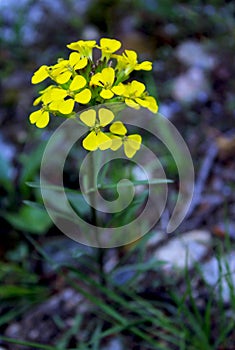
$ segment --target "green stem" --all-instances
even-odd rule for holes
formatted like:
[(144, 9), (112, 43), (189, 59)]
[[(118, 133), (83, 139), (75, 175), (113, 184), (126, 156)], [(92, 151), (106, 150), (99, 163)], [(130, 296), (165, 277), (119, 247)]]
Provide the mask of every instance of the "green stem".
[[(89, 194), (91, 210), (91, 222), (95, 228), (96, 232), (96, 236), (97, 244), (99, 248), (97, 248), (97, 260), (99, 267), (100, 278), (100, 282), (105, 285), (106, 285), (104, 266), (105, 248), (102, 248), (101, 246), (99, 234), (97, 227), (99, 226), (99, 222), (96, 209), (96, 192), (92, 190)], [(94, 152), (92, 152), (89, 158), (88, 182), (88, 188), (91, 189), (95, 189), (96, 187), (96, 176), (95, 157)]]

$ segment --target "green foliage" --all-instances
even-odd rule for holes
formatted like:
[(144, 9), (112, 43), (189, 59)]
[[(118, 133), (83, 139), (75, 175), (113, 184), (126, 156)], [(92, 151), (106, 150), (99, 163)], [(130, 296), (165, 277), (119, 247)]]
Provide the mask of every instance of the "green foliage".
[(44, 208), (40, 209), (33, 206), (24, 206), (20, 208), (20, 210), (16, 213), (6, 213), (4, 216), (5, 218), (15, 229), (26, 232), (38, 234), (43, 234), (48, 231), (52, 224), (51, 220), (48, 215), (45, 209)]

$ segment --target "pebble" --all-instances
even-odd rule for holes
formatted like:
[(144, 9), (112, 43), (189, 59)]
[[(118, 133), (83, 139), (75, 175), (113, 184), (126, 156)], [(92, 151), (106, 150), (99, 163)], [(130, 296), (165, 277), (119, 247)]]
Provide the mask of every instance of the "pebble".
[(192, 103), (197, 100), (201, 101), (205, 101), (209, 98), (210, 88), (209, 83), (202, 69), (197, 67), (191, 67), (187, 72), (180, 75), (173, 80), (172, 89), (172, 95), (174, 99), (182, 103)]
[(207, 283), (215, 288), (216, 294), (218, 299), (220, 299), (220, 292), (224, 302), (230, 302), (230, 296), (233, 292), (234, 295), (235, 281), (235, 252), (232, 252), (222, 257), (221, 257), (220, 261), (214, 256), (206, 263), (202, 266), (201, 270), (204, 278)]
[(173, 266), (180, 269), (184, 269), (187, 265), (190, 268), (203, 257), (206, 253), (208, 249), (211, 240), (211, 236), (209, 231), (203, 230), (196, 230), (187, 232), (177, 238), (170, 240), (167, 244), (160, 248), (155, 251), (154, 256), (159, 260), (168, 262), (163, 266), (168, 269)]
[(211, 70), (215, 67), (216, 63), (216, 59), (212, 54), (208, 53), (205, 47), (202, 43), (194, 41), (185, 41), (178, 46), (176, 50), (176, 57), (183, 63), (189, 66), (199, 67), (200, 68), (206, 70)]

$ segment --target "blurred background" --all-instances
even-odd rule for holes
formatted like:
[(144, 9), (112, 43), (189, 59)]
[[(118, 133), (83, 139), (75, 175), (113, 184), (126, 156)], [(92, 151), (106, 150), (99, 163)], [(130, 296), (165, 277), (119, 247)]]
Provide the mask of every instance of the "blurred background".
[[(135, 350), (162, 349), (235, 349), (234, 321), (235, 317), (235, 254), (234, 250), (235, 226), (235, 5), (233, 1), (212, 0), (205, 2), (201, 0), (178, 1), (170, 0), (0, 0), (0, 238), (0, 349), (104, 349), (121, 350), (126, 348)], [(26, 184), (39, 181), (40, 162), (46, 142), (60, 121), (53, 119), (46, 130), (37, 129), (29, 123), (28, 116), (33, 110), (32, 102), (40, 88), (31, 84), (32, 73), (42, 64), (54, 64), (59, 56), (66, 58), (69, 52), (65, 44), (79, 40), (99, 40), (100, 37), (118, 38), (123, 44), (123, 49), (137, 50), (140, 60), (153, 60), (153, 72), (135, 72), (133, 77), (145, 83), (149, 91), (159, 102), (159, 111), (177, 127), (189, 147), (195, 167), (197, 197), (193, 202), (188, 217), (175, 233), (167, 236), (160, 227), (135, 245), (121, 249), (113, 249), (106, 252), (104, 267), (110, 278), (103, 290), (92, 267), (97, 251), (81, 246), (62, 235), (52, 223), (43, 207), (39, 189)], [(168, 177), (175, 180), (175, 186), (170, 192), (169, 209), (161, 219), (163, 228), (177, 193), (177, 170), (170, 156), (164, 155), (161, 159)], [(73, 153), (71, 163), (66, 165), (65, 180), (70, 187), (74, 186), (75, 176), (72, 170), (81, 155)], [(77, 202), (83, 216), (87, 214), (87, 208)], [(77, 269), (73, 276), (63, 267), (69, 263), (69, 270)], [(124, 176), (121, 169), (113, 180), (117, 181)], [(124, 314), (129, 323), (119, 327)], [(98, 302), (91, 299), (95, 294)], [(154, 322), (151, 315), (154, 309)]]

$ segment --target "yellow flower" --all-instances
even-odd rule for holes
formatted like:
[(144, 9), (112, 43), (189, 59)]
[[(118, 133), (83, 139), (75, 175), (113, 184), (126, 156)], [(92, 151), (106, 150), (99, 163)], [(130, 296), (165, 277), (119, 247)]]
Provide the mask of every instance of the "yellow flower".
[(70, 114), (73, 110), (75, 102), (83, 104), (88, 104), (91, 98), (91, 93), (89, 89), (85, 89), (81, 91), (81, 89), (85, 87), (87, 83), (85, 78), (81, 75), (77, 75), (72, 81), (68, 89), (66, 90), (59, 87), (52, 88), (46, 93), (46, 97), (42, 99), (43, 102), (50, 103), (49, 107), (52, 110), (56, 110), (63, 114)]
[(137, 109), (139, 109), (141, 105), (143, 107), (147, 107), (148, 103), (142, 99), (142, 95), (144, 94), (145, 90), (145, 85), (135, 80), (134, 80), (126, 85), (125, 85), (121, 83), (117, 86), (113, 87), (112, 90), (115, 94), (122, 96), (125, 98), (125, 102), (128, 106)]
[(83, 141), (83, 147), (87, 150), (94, 151), (98, 148), (101, 150), (105, 150), (111, 147), (112, 141), (105, 133), (100, 130), (109, 124), (114, 118), (114, 114), (109, 110), (104, 108), (100, 108), (98, 112), (98, 119), (95, 110), (89, 110), (81, 113), (80, 116), (81, 121), (90, 128), (90, 132), (87, 137)]
[(90, 85), (92, 86), (93, 85), (102, 87), (102, 92), (101, 90), (100, 96), (105, 99), (109, 99), (113, 97), (114, 93), (111, 91), (114, 82), (115, 76), (115, 72), (113, 68), (109, 67), (110, 68), (105, 68), (99, 73), (95, 73), (97, 74), (93, 75), (90, 81)]
[(145, 90), (145, 85), (135, 80), (134, 80), (126, 85), (125, 85), (121, 83), (116, 86), (113, 87), (112, 90), (115, 94), (119, 96), (123, 96), (126, 104), (131, 108), (140, 109), (138, 108), (143, 107), (147, 108), (154, 113), (156, 113), (158, 109), (157, 103), (153, 97), (147, 95), (147, 93)]
[[(50, 91), (56, 86), (52, 85), (51, 85), (46, 88), (46, 89), (39, 91), (40, 96), (34, 100), (33, 105), (33, 106), (37, 106), (40, 102), (44, 102), (42, 103), (47, 104), (48, 96), (50, 96)], [(50, 102), (50, 97), (49, 100), (48, 102)]]
[(121, 55), (113, 55), (113, 57), (117, 59), (117, 69), (120, 71), (124, 70), (126, 75), (130, 74), (133, 70), (143, 70), (150, 71), (152, 68), (152, 62), (148, 61), (145, 61), (141, 63), (138, 63), (137, 57), (137, 53), (135, 51), (131, 50), (125, 50), (125, 52)]
[(49, 77), (49, 75), (48, 71), (49, 67), (45, 65), (42, 66), (36, 71), (34, 73), (31, 80), (32, 84), (37, 84), (43, 81), (48, 77)]
[(112, 124), (110, 128), (112, 142), (111, 147), (110, 145), (111, 150), (115, 151), (119, 149), (122, 145), (123, 143), (124, 148), (124, 152), (128, 158), (132, 158), (140, 148), (142, 140), (141, 136), (137, 134), (129, 135), (127, 137), (127, 130), (123, 123), (119, 121), (117, 121)]
[(102, 55), (101, 59), (105, 58), (106, 57), (107, 59), (115, 52), (120, 49), (121, 45), (121, 42), (115, 39), (103, 38), (100, 41), (100, 46), (95, 46), (98, 48), (102, 51)]
[(69, 60), (59, 59), (57, 64), (49, 68), (50, 70), (50, 75), (57, 83), (62, 84), (66, 83), (71, 77), (75, 75), (75, 71), (82, 68), (86, 67), (88, 62), (87, 58), (82, 58), (80, 54), (76, 52), (72, 52), (69, 56)]
[(96, 45), (96, 41), (94, 40), (82, 41), (84, 40), (79, 40), (79, 41), (68, 44), (67, 47), (72, 50), (78, 51), (80, 53), (81, 57), (85, 57), (90, 59), (91, 61), (92, 59), (92, 50)]
[(43, 106), (41, 109), (31, 113), (29, 117), (30, 123), (33, 124), (37, 124), (35, 125), (39, 128), (43, 128), (47, 126), (49, 122), (49, 113), (46, 106)]
[(146, 102), (147, 100), (148, 104), (147, 108), (153, 113), (157, 113), (158, 109), (158, 106), (156, 101), (154, 97), (150, 96), (146, 96), (145, 99)]

